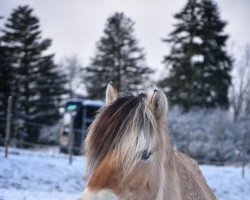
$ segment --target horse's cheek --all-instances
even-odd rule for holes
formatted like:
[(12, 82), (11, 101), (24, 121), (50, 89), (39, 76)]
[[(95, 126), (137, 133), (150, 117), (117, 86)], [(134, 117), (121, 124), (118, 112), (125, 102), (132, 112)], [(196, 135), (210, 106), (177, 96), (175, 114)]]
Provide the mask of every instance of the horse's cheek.
[(150, 176), (150, 164), (148, 163), (139, 163), (135, 168), (128, 178), (128, 185), (130, 190), (138, 190), (144, 186), (145, 186), (148, 181), (148, 180)]

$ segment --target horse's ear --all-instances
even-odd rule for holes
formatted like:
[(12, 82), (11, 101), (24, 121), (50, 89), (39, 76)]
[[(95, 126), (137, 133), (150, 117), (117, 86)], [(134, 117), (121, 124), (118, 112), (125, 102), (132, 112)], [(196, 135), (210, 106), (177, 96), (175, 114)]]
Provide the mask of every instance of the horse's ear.
[(106, 105), (108, 105), (115, 101), (116, 100), (118, 96), (118, 92), (117, 89), (111, 81), (107, 86), (106, 93), (106, 97), (105, 101)]
[(157, 89), (156, 88), (150, 96), (149, 94), (148, 100), (148, 104), (152, 111), (155, 115), (156, 119), (161, 123), (166, 121), (166, 118), (168, 110), (168, 102), (166, 96), (161, 90)]

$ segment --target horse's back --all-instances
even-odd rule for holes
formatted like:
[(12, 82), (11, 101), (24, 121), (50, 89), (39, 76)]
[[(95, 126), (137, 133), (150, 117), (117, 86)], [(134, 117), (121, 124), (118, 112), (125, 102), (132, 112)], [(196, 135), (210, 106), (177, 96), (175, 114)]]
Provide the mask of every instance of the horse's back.
[(216, 198), (213, 192), (208, 185), (196, 161), (191, 158), (188, 156), (182, 153), (175, 151), (176, 162), (177, 172), (179, 176), (181, 179), (181, 185), (183, 193), (184, 199), (201, 200), (216, 200)]

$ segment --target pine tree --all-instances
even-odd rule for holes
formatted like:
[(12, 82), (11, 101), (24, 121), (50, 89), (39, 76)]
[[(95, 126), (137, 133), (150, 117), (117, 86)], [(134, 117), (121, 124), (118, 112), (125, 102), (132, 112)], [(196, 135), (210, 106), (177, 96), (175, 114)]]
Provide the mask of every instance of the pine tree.
[(114, 82), (119, 91), (122, 88), (139, 89), (143, 88), (142, 84), (145, 84), (145, 81), (148, 81), (148, 75), (152, 72), (145, 64), (144, 57), (145, 57), (142, 49), (138, 47), (138, 43), (134, 35), (134, 22), (130, 19), (126, 17), (123, 13), (116, 13), (108, 19), (106, 26), (104, 30), (104, 35), (97, 44), (97, 51), (96, 55), (92, 60), (91, 64), (86, 68), (86, 72), (85, 79), (87, 91), (90, 98), (103, 98), (105, 90), (107, 83), (111, 81)]
[[(0, 137), (4, 137), (5, 131), (7, 107), (8, 102), (8, 98), (11, 94), (11, 89), (12, 91), (11, 85), (13, 85), (13, 68), (8, 64), (12, 62), (12, 60), (9, 49), (4, 45), (2, 41), (2, 37), (0, 37)], [(1, 31), (2, 31), (1, 27), (0, 30)]]
[(37, 78), (36, 83), (36, 88), (38, 92), (39, 96), (36, 102), (36, 106), (33, 112), (33, 122), (48, 125), (53, 125), (58, 120), (59, 116), (59, 109), (57, 109), (61, 106), (61, 102), (64, 94), (68, 94), (64, 87), (66, 80), (66, 76), (59, 71), (59, 67), (53, 63), (53, 55), (47, 55), (49, 56), (44, 56), (40, 59), (39, 64), (39, 69)]
[(28, 134), (27, 140), (36, 142), (39, 130), (42, 127), (37, 123), (41, 118), (45, 124), (50, 124), (58, 116), (50, 113), (58, 113), (57, 109), (55, 106), (60, 98), (62, 91), (57, 94), (52, 91), (62, 90), (62, 83), (55, 84), (58, 78), (58, 74), (53, 71), (56, 66), (53, 62), (53, 55), (46, 55), (45, 52), (51, 44), (51, 40), (47, 39), (41, 39), (41, 33), (39, 25), (39, 19), (33, 15), (33, 10), (27, 6), (19, 6), (18, 8), (14, 9), (7, 21), (3, 29), (3, 34), (2, 41), (9, 51), (11, 56), (10, 69), (13, 69), (13, 82), (11, 85), (12, 96), (14, 96), (14, 110), (15, 118), (23, 120), (22, 127), (18, 127), (20, 132), (24, 132)]
[(231, 80), (230, 72), (231, 70), (232, 61), (226, 50), (226, 43), (228, 36), (223, 31), (227, 22), (221, 21), (216, 3), (211, 0), (189, 0), (182, 10), (174, 16), (177, 21), (175, 28), (164, 42), (170, 43), (172, 45), (170, 53), (164, 58), (164, 62), (169, 69), (169, 76), (160, 82), (161, 87), (165, 89), (173, 104), (181, 105), (186, 111), (193, 107), (216, 107), (218, 106), (227, 108), (229, 103), (227, 94)]

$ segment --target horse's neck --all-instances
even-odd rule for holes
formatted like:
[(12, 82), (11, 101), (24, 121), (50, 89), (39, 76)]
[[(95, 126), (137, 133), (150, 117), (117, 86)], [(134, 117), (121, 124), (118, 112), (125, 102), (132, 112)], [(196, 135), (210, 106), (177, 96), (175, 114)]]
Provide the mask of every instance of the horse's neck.
[(175, 164), (176, 162), (176, 168), (178, 176), (181, 181), (181, 191), (186, 200), (204, 200), (206, 199), (203, 193), (201, 188), (197, 183), (197, 179), (201, 179), (200, 178), (199, 176), (202, 174), (197, 173), (198, 171), (199, 170), (197, 165), (194, 160), (192, 160), (188, 157), (183, 154), (178, 153), (176, 157)]
[(202, 175), (196, 162), (187, 156), (181, 153), (173, 151), (169, 158), (165, 163), (165, 169), (166, 179), (164, 197), (161, 199), (176, 200), (201, 200), (216, 199), (214, 195), (211, 191)]
[(176, 168), (174, 150), (172, 149), (168, 149), (167, 151), (165, 160), (164, 165), (164, 176), (161, 177), (165, 177), (163, 185), (164, 189), (163, 190), (163, 200), (167, 199), (168, 200), (181, 200), (181, 194), (180, 182), (177, 170)]

